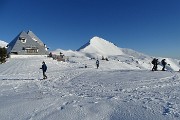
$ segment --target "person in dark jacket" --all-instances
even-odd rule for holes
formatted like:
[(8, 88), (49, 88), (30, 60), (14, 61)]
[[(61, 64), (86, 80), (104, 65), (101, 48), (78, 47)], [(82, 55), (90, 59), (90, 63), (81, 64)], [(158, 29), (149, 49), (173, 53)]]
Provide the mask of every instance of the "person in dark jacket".
[(42, 67), (39, 69), (42, 69), (43, 73), (43, 79), (47, 79), (47, 77), (45, 73), (47, 71), (47, 67), (44, 61), (42, 63)]
[(165, 67), (167, 63), (166, 63), (164, 58), (161, 62), (162, 66), (163, 66), (162, 71), (165, 71)]
[(154, 58), (152, 61), (153, 66), (152, 71), (157, 71), (158, 59)]
[(158, 66), (159, 62), (157, 58), (155, 64), (155, 71), (157, 71)]
[(99, 60), (97, 60), (96, 62), (97, 70), (99, 66)]
[(156, 58), (154, 58), (151, 63), (153, 64), (152, 72), (153, 71), (155, 71), (156, 67)]

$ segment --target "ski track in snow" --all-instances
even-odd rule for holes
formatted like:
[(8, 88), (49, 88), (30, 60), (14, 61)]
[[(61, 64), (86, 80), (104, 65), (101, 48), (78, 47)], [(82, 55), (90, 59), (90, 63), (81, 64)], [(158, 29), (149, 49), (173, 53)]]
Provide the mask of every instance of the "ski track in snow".
[[(180, 74), (177, 72), (165, 72), (159, 71), (155, 72), (143, 70), (110, 70), (89, 68), (85, 69), (80, 67), (80, 64), (74, 64), (57, 62), (50, 59), (45, 59), (48, 67), (47, 75), (49, 79), (45, 80), (39, 80), (42, 76), (42, 72), (38, 69), (41, 67), (41, 63), (44, 59), (37, 60), (33, 59), (28, 60), (28, 62), (23, 59), (11, 59), (5, 64), (0, 65), (0, 92), (1, 104), (0, 115), (3, 120), (8, 120), (12, 119), (17, 120), (21, 119), (24, 120), (47, 120), (60, 118), (73, 119), (119, 119), (120, 117), (117, 112), (121, 112), (122, 108), (126, 109), (125, 116), (130, 116), (131, 120), (136, 114), (131, 109), (125, 106), (137, 104), (141, 109), (141, 111), (147, 111), (163, 120), (166, 119), (180, 119), (180, 78)], [(21, 110), (17, 110), (21, 107), (27, 110), (27, 112)], [(15, 115), (16, 112), (21, 113), (20, 117)], [(107, 107), (108, 110), (103, 111), (103, 107)], [(148, 120), (153, 116), (146, 116)], [(129, 120), (128, 117), (123, 119)], [(3, 99), (7, 99), (7, 101), (3, 101)], [(139, 117), (140, 120), (144, 117)], [(7, 113), (3, 110), (8, 111)], [(71, 116), (67, 115), (71, 114)]]

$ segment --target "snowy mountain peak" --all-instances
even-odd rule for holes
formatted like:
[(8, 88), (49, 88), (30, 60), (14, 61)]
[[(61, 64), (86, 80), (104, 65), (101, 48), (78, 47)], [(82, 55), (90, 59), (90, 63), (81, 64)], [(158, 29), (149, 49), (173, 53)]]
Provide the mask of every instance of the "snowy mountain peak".
[(0, 40), (0, 47), (6, 47), (8, 43), (7, 43), (4, 41)]
[(109, 56), (118, 55), (122, 55), (123, 53), (121, 49), (116, 46), (112, 43), (102, 38), (96, 36), (94, 37), (87, 43), (80, 48), (79, 47), (78, 51), (89, 54), (93, 55), (102, 56), (107, 56), (105, 57)]
[(101, 43), (105, 42), (109, 42), (104, 39), (97, 36), (94, 36), (90, 41), (90, 43), (97, 43), (101, 42)]
[(110, 43), (112, 43), (102, 38), (96, 36), (94, 37), (90, 40), (90, 43), (94, 44), (93, 43), (97, 44), (102, 43), (102, 44), (107, 43), (105, 44)]

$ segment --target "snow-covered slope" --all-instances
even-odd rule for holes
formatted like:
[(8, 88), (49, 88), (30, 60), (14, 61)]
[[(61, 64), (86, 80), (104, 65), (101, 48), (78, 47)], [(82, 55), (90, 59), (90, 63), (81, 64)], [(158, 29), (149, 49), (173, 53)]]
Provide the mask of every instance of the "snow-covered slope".
[[(42, 57), (32, 57), (30, 58), (11, 58), (4, 64), (0, 64), (0, 116), (1, 120), (180, 120), (180, 114), (180, 72), (159, 71), (153, 72), (149, 70), (140, 70), (134, 69), (136, 64), (126, 64), (129, 62), (123, 62), (124, 58), (119, 61), (112, 60), (108, 61), (100, 60), (100, 68), (96, 70), (95, 60), (86, 59), (84, 58), (74, 57), (70, 58), (76, 62), (58, 62), (49, 58)], [(42, 72), (40, 69), (42, 61), (45, 61), (48, 68), (46, 73), (49, 78), (45, 80), (40, 80), (42, 77)], [(89, 68), (83, 68), (81, 63), (86, 63)], [(109, 69), (111, 68), (117, 68), (115, 69)]]
[(124, 54), (124, 55), (129, 56), (131, 56), (135, 58), (143, 59), (148, 58), (149, 60), (150, 56), (144, 54), (128, 48), (121, 48), (121, 49)]
[[(76, 51), (68, 50), (68, 51), (60, 49), (58, 49), (54, 51), (51, 53), (60, 55), (58, 54), (61, 52), (66, 56), (70, 57), (71, 61), (72, 60), (74, 56), (82, 58), (82, 57), (86, 58), (86, 57), (90, 58), (101, 59), (103, 55), (103, 57), (108, 57), (109, 61), (110, 59), (109, 63), (105, 63), (109, 65), (109, 70), (110, 69), (120, 69), (118, 68), (125, 69), (151, 69), (152, 67), (151, 60), (152, 62), (153, 57), (149, 56), (139, 52), (135, 51), (131, 49), (124, 48), (120, 48), (116, 46), (112, 43), (108, 41), (98, 37), (93, 37), (90, 41), (81, 47)], [(170, 70), (177, 71), (180, 69), (179, 60), (172, 59), (168, 58), (166, 58), (167, 60), (166, 62), (170, 65), (167, 65), (167, 70)], [(159, 65), (158, 69), (160, 70), (162, 69), (161, 65)], [(165, 59), (159, 57), (159, 61), (160, 63), (162, 59)], [(112, 66), (109, 64), (115, 64)]]
[(105, 57), (117, 55), (123, 55), (123, 53), (121, 49), (116, 46), (112, 43), (103, 39), (104, 38), (94, 37), (90, 40), (90, 41), (78, 49), (77, 51), (91, 55), (96, 55), (93, 57), (99, 56), (103, 56)]
[[(175, 71), (179, 70), (179, 60), (168, 58), (165, 59), (168, 64), (166, 68), (169, 71), (151, 71), (152, 66), (151, 62), (153, 58), (149, 56), (130, 49), (119, 48), (113, 44), (101, 38), (95, 37), (77, 51), (57, 49), (51, 53), (59, 55), (61, 53), (70, 58), (67, 62), (59, 62), (50, 58), (42, 57), (16, 58), (7, 59), (6, 63), (0, 65), (0, 116), (1, 120), (60, 120), (58, 119), (67, 120), (180, 120), (180, 91), (180, 73)], [(42, 64), (42, 61), (45, 61), (48, 68), (46, 73), (49, 78), (45, 80), (42, 80), (42, 72), (40, 68)], [(97, 70), (95, 65), (96, 59), (91, 59), (92, 57), (96, 58), (97, 56), (101, 58), (102, 54), (110, 60), (108, 61), (100, 59), (100, 66)], [(162, 69), (161, 65), (158, 65), (158, 70)], [(159, 61), (164, 58), (158, 57)]]
[(84, 55), (77, 51), (68, 50), (56, 49), (55, 51), (51, 51), (52, 54), (60, 55), (60, 52), (64, 54), (66, 56), (71, 57), (75, 56), (80, 57), (84, 56)]
[(4, 41), (0, 40), (0, 47), (6, 47), (8, 43), (7, 43)]

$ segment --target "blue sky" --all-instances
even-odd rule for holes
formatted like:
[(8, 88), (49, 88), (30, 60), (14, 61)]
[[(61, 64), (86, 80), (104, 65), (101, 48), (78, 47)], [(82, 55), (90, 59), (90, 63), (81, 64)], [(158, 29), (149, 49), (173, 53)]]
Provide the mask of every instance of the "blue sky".
[(124, 48), (130, 48), (143, 53), (154, 56), (171, 57), (176, 58), (180, 58), (180, 0), (0, 0), (0, 40), (5, 40), (3, 41), (9, 42), (13, 39), (22, 31), (26, 31), (31, 30), (45, 43), (50, 47), (50, 50), (54, 50), (58, 48), (65, 49), (65, 50), (69, 49), (76, 50), (81, 46), (89, 41), (92, 37), (96, 36), (101, 37), (115, 44), (119, 47)]

